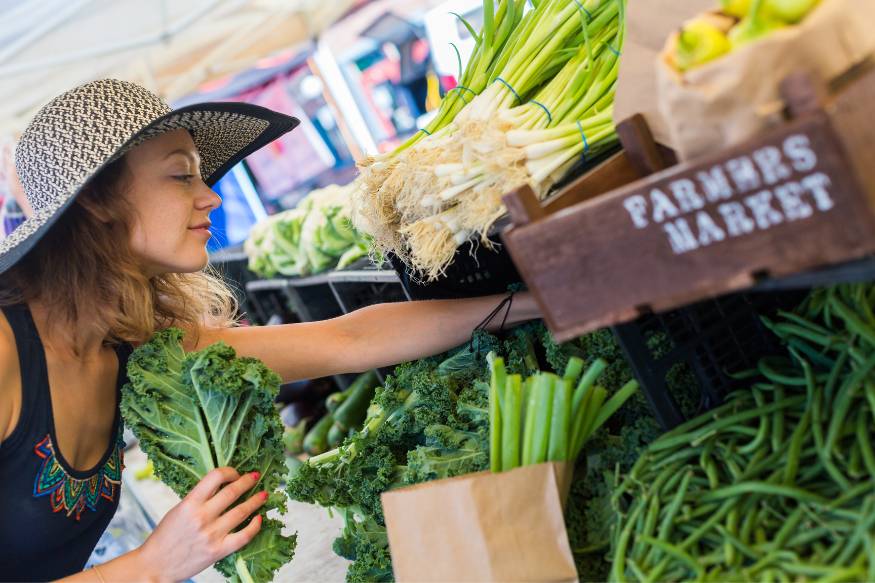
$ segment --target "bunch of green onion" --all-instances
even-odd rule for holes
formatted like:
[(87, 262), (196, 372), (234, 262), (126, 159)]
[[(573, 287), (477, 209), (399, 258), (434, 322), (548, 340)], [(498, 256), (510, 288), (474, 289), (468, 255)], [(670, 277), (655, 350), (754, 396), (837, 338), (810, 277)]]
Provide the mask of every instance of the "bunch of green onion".
[[(506, 212), (501, 196), (527, 183), (542, 197), (582, 157), (592, 157), (617, 143), (612, 118), (612, 109), (620, 52), (623, 44), (624, 0), (543, 0), (520, 18), (521, 8), (508, 0), (501, 3), (494, 15), (492, 2), (484, 3), (484, 32), (477, 36), (478, 50), (463, 77), (476, 86), (461, 85), (433, 124), (387, 158), (369, 161), (364, 167), (355, 205), (356, 226), (373, 236), (376, 249), (401, 256), (423, 278), (431, 281), (442, 275), (453, 260), (458, 246), (477, 234), (487, 245), (489, 228)], [(460, 98), (467, 102), (457, 110)], [(498, 35), (494, 22), (501, 21)]]

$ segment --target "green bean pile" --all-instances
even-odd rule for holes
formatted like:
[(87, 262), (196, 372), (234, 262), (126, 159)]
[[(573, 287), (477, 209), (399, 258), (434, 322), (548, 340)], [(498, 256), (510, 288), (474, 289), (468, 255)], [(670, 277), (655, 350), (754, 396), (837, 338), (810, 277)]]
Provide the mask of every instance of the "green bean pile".
[(668, 432), (649, 447), (614, 492), (613, 503), (621, 517), (613, 538), (612, 581), (793, 581), (798, 580), (875, 581), (875, 456), (872, 445), (875, 434), (875, 285), (844, 285), (814, 292), (795, 313), (780, 313), (775, 322), (766, 322), (788, 347), (787, 358), (762, 358), (758, 370), (745, 374), (751, 388), (733, 393), (723, 405)]

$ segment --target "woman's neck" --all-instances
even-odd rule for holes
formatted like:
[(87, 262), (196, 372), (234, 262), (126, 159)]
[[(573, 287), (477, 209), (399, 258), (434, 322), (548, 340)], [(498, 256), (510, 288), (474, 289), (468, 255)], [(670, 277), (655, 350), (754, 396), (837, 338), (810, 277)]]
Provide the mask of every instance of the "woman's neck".
[(99, 354), (104, 347), (109, 330), (98, 329), (92, 326), (87, 326), (80, 322), (60, 321), (52, 319), (55, 315), (43, 304), (37, 300), (29, 303), (29, 308), (45, 348), (60, 357), (78, 360)]

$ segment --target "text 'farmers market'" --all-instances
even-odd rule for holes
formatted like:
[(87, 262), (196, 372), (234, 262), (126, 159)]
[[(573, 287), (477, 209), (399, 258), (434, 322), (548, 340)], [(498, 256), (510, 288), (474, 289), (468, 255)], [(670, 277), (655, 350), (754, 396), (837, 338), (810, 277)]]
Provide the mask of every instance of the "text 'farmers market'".
[(755, 151), (749, 156), (742, 156), (703, 170), (691, 172), (689, 176), (667, 181), (647, 194), (636, 194), (625, 199), (623, 204), (636, 228), (644, 229), (653, 224), (661, 224), (675, 254), (681, 254), (734, 237), (743, 236), (757, 229), (765, 230), (781, 224), (811, 217), (815, 211), (824, 212), (835, 207), (829, 191), (833, 181), (824, 173), (817, 171), (818, 159), (807, 135), (795, 134), (788, 137), (779, 146), (767, 146)]

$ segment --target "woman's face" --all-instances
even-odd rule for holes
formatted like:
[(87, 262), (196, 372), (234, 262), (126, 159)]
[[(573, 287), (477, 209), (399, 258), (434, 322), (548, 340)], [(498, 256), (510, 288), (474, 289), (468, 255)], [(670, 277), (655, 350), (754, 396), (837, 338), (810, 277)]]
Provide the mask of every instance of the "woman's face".
[(202, 269), (208, 262), (206, 245), (210, 237), (209, 213), (220, 206), (221, 200), (201, 179), (199, 155), (190, 134), (183, 129), (161, 135), (138, 146), (126, 155), (127, 168), (126, 198), (133, 208), (133, 223), (131, 227), (131, 244), (134, 251), (143, 263), (147, 275), (152, 276), (167, 273), (190, 273)]

